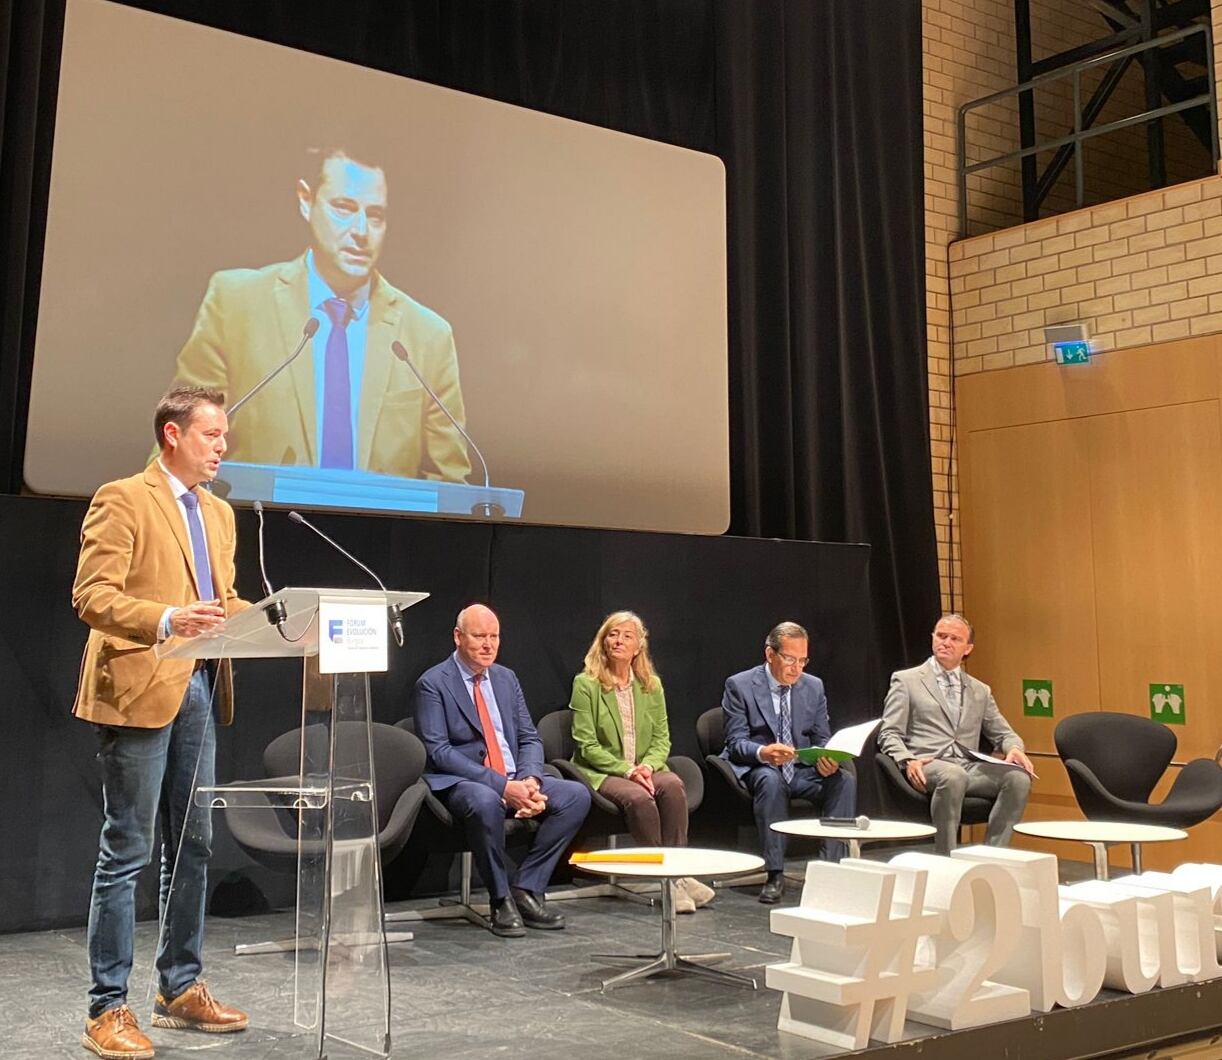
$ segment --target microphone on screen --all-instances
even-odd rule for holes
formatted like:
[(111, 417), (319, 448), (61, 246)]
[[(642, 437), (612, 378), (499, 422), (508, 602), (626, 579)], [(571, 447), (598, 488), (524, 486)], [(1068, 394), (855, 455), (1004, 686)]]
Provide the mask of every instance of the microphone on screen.
[[(253, 504), (253, 508), (258, 518), (258, 551), (262, 585), (266, 597), (272, 597), (273, 591), (266, 572), (264, 550), (264, 512), (262, 502), (256, 499)], [(276, 600), (266, 605), (263, 609), (270, 624), (275, 625), (283, 639), (290, 640), (286, 627), (288, 614), (286, 606), (282, 600)]]
[[(287, 513), (290, 521), (305, 526), (360, 568), (372, 578), (383, 592), (388, 592), (384, 583), (375, 572), (355, 556), (307, 520), (296, 511), (292, 510)], [(398, 647), (404, 647), (404, 631), (402, 619), (402, 611), (399, 604), (388, 604), (388, 620)]]
[(300, 341), (289, 357), (280, 363), (226, 410), (226, 415), (231, 419), (240, 408), (260, 391), (274, 378), (298, 357), (307, 343), (319, 329), (319, 320), (311, 315), (304, 324)]
[(854, 828), (864, 831), (869, 829), (870, 819), (866, 816), (860, 815), (855, 817), (820, 817), (817, 822), (822, 826), (835, 827)]
[[(480, 462), (483, 472), (485, 489), (490, 490), (490, 478), (487, 464), (479, 448), (463, 426), (436, 393), (414, 364), (407, 350), (400, 341), (396, 340), (392, 342), (392, 350), (397, 358), (406, 365), (425, 389), (436, 405), (452, 423), (466, 441)], [(488, 500), (473, 508), (473, 514), (481, 514), (487, 517), (504, 513), (496, 511), (497, 506)]]

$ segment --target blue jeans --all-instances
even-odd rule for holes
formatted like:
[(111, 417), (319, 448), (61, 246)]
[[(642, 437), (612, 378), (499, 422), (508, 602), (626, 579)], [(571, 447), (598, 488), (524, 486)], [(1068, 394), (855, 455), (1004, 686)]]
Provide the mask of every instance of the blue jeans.
[(104, 819), (94, 877), (87, 934), (92, 983), (88, 998), (90, 1018), (126, 1002), (129, 976), (132, 968), (137, 876), (152, 860), (155, 824), (162, 826), (160, 902), (162, 930), (156, 960), (159, 991), (168, 998), (175, 997), (197, 980), (202, 968), (202, 944), (207, 862), (211, 851), (210, 811), (191, 812), (193, 786), (215, 783), (215, 731), (209, 670), (204, 668), (193, 673), (177, 717), (161, 729), (97, 726), (100, 742), (98, 757), (103, 775)]

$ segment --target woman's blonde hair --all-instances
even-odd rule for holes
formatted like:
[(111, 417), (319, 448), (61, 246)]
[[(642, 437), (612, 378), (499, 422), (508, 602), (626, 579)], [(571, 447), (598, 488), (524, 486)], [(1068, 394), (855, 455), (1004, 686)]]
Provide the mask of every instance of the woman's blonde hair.
[(584, 662), (584, 673), (598, 681), (604, 689), (610, 690), (616, 685), (611, 672), (609, 660), (604, 648), (605, 639), (612, 628), (628, 622), (634, 624), (640, 643), (638, 652), (631, 664), (632, 672), (645, 692), (652, 692), (658, 687), (659, 681), (648, 650), (648, 631), (639, 616), (632, 611), (622, 610), (608, 615), (601, 624), (586, 654)]

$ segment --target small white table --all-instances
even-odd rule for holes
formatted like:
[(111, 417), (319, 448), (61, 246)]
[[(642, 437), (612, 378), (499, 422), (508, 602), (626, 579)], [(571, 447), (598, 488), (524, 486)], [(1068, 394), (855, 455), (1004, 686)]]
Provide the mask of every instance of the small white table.
[(870, 819), (868, 827), (863, 829), (852, 826), (821, 825), (818, 818), (780, 820), (770, 825), (773, 830), (789, 835), (844, 841), (848, 845), (850, 857), (860, 858), (862, 844), (872, 842), (922, 839), (935, 835), (935, 828), (926, 824), (904, 821)]
[(592, 959), (618, 963), (626, 962), (636, 966), (603, 982), (602, 991), (668, 972), (687, 974), (717, 982), (744, 985), (757, 989), (757, 983), (753, 977), (706, 967), (707, 963), (730, 958), (728, 953), (678, 955), (675, 946), (676, 928), (675, 881), (684, 877), (726, 879), (758, 871), (764, 864), (762, 857), (737, 852), (700, 848), (655, 848), (627, 847), (592, 852), (607, 857), (629, 854), (661, 853), (664, 861), (649, 863), (618, 861), (583, 862), (574, 866), (580, 871), (598, 875), (659, 880), (661, 884), (662, 943), (660, 952), (649, 954), (595, 954)]
[(1187, 833), (1183, 830), (1164, 826), (1133, 823), (1080, 820), (1021, 822), (1013, 827), (1016, 832), (1040, 838), (1081, 842), (1093, 847), (1095, 879), (1105, 880), (1109, 879), (1108, 847), (1126, 844), (1132, 846), (1133, 872), (1142, 873), (1140, 844), (1148, 842), (1162, 842), (1186, 839)]

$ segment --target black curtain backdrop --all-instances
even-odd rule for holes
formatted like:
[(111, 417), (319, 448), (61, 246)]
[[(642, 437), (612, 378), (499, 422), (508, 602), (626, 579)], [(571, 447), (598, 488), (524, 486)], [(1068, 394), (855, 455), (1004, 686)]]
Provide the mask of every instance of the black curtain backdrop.
[[(869, 657), (868, 548), (860, 545), (784, 541), (320, 514), (317, 524), (355, 554), (372, 560), (389, 585), (425, 589), (431, 595), (405, 613), (406, 647), (390, 652), (388, 671), (370, 675), (373, 719), (387, 724), (414, 713), (413, 691), (418, 675), (453, 651), (453, 618), (472, 601), (488, 601), (502, 617), (501, 661), (518, 673), (533, 718), (565, 707), (588, 644), (606, 613), (630, 601), (650, 625), (651, 652), (665, 685), (674, 752), (696, 756), (696, 718), (720, 702), (726, 676), (762, 662), (764, 633), (780, 614), (838, 635), (812, 644), (812, 669), (824, 679), (834, 729), (878, 715)], [(35, 542), (16, 563), (0, 563), (0, 705), (6, 750), (0, 784), (0, 933), (82, 924), (85, 918), (102, 814), (96, 733), (70, 715), (87, 630), (71, 608), (64, 572), (73, 571), (86, 501), (0, 496), (0, 524), (13, 540)], [(262, 751), (270, 741), (300, 723), (300, 664), (296, 659), (263, 659), (235, 664), (236, 724), (217, 730), (217, 776), (224, 781), (263, 777)], [(365, 585), (352, 564), (302, 527), (271, 511), (267, 520), (266, 550), (270, 575), (277, 585)], [(218, 815), (209, 873), (212, 909), (257, 911), (261, 894), (277, 907), (293, 904), (293, 877), (259, 868), (239, 849)], [(455, 862), (435, 842), (437, 830), (423, 822), (386, 876), (389, 896), (453, 889)], [(714, 846), (753, 848), (750, 815), (711, 777), (705, 801), (692, 819), (693, 835), (707, 837)], [(238, 589), (249, 599), (258, 594), (256, 518), (251, 511), (238, 512)], [(879, 817), (884, 793), (870, 754), (858, 764), (859, 811)], [(142, 872), (137, 893), (140, 917), (156, 915), (157, 871)], [(766, 576), (778, 569), (787, 573), (780, 585)]]
[[(874, 622), (873, 655), (880, 684), (888, 670), (920, 659), (939, 605), (929, 457), (924, 311), (920, 5), (884, 0), (352, 0), (340, 5), (313, 0), (144, 0), (135, 6), (720, 156), (728, 169), (732, 534), (870, 543)], [(64, 0), (8, 0), (0, 15), (0, 491), (19, 491), (46, 203)]]

